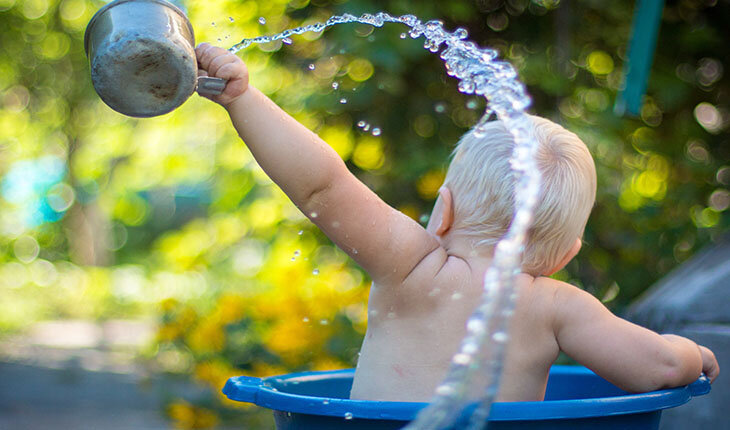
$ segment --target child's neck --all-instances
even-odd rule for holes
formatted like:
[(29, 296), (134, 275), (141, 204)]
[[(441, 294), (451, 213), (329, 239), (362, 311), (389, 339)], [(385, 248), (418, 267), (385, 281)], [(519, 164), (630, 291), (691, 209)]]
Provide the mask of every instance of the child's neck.
[(449, 256), (454, 256), (469, 261), (475, 260), (490, 261), (493, 255), (493, 247), (489, 246), (476, 246), (477, 241), (473, 236), (453, 231), (451, 231), (439, 237), (441, 245), (446, 251)]

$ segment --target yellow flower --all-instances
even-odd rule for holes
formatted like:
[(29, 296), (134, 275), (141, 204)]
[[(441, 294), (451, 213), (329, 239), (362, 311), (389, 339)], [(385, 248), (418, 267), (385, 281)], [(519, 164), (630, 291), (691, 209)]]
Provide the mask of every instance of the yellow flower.
[(172, 323), (160, 325), (157, 332), (157, 337), (158, 341), (162, 342), (169, 341), (173, 341), (177, 339), (181, 335), (182, 331), (179, 325), (180, 324)]
[(340, 369), (349, 368), (353, 365), (340, 361), (339, 359), (332, 357), (322, 357), (314, 361), (312, 365), (312, 370), (317, 371), (336, 370)]
[(205, 361), (197, 364), (194, 371), (195, 378), (211, 386), (212, 388), (217, 389), (222, 388), (229, 377), (236, 376), (241, 372), (222, 361), (218, 360), (213, 360), (211, 361)]
[(216, 319), (207, 319), (198, 325), (189, 335), (187, 339), (188, 346), (195, 352), (200, 354), (205, 353), (212, 353), (221, 351), (225, 345), (225, 334), (221, 325)]
[(215, 316), (220, 320), (221, 324), (226, 324), (238, 321), (243, 318), (245, 311), (245, 302), (243, 297), (231, 294), (224, 294), (219, 298), (215, 314)]
[(319, 321), (304, 321), (298, 318), (288, 318), (277, 321), (270, 331), (265, 342), (268, 348), (279, 355), (285, 362), (293, 364), (300, 362), (306, 353), (315, 350), (319, 350), (323, 347), (323, 343), (327, 326), (321, 325)]
[(199, 429), (212, 428), (218, 424), (218, 419), (213, 411), (203, 408), (191, 405), (184, 401), (180, 400), (171, 404), (167, 410), (169, 416), (173, 419), (175, 428), (182, 429)]
[(197, 364), (194, 371), (194, 375), (196, 379), (208, 385), (221, 403), (229, 407), (233, 407), (245, 409), (251, 407), (251, 404), (230, 400), (221, 391), (229, 378), (242, 375), (242, 371), (233, 367), (221, 360), (214, 360), (202, 362)]
[(279, 366), (261, 362), (257, 362), (252, 364), (252, 371), (250, 372), (252, 376), (260, 377), (262, 378), (272, 376), (281, 375), (287, 373), (288, 371), (286, 368)]

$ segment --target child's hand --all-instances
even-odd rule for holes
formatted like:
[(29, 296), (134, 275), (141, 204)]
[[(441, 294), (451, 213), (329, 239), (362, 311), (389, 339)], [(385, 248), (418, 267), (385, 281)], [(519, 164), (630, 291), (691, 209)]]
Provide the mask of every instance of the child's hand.
[(710, 382), (713, 382), (719, 374), (720, 371), (718, 363), (714, 354), (711, 350), (698, 344), (702, 359), (702, 370), (705, 374), (710, 380)]
[(200, 76), (208, 76), (220, 78), (227, 80), (227, 84), (222, 94), (215, 96), (207, 97), (225, 107), (226, 107), (241, 96), (248, 88), (248, 71), (242, 60), (234, 54), (222, 48), (213, 46), (207, 43), (201, 43), (196, 47), (195, 51), (197, 58)]

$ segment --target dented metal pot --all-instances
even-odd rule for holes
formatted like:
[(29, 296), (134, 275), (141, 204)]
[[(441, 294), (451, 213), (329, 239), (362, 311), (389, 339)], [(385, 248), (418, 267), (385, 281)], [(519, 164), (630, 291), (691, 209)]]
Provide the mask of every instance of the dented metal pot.
[(104, 102), (117, 112), (134, 117), (152, 117), (170, 112), (186, 101), (197, 90), (205, 94), (220, 94), (225, 86), (225, 81), (217, 78), (203, 78), (198, 82), (197, 62), (194, 50), (195, 44), (193, 28), (185, 14), (181, 9), (165, 0), (116, 0), (101, 8), (93, 17), (86, 28), (84, 43), (87, 56), (90, 62), (91, 76), (94, 88)]

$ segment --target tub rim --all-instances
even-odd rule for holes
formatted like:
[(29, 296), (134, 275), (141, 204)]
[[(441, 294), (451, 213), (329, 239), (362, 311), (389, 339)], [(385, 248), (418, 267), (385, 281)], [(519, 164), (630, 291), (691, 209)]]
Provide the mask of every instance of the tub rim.
[[(222, 391), (231, 400), (250, 403), (277, 411), (322, 416), (343, 417), (347, 413), (358, 419), (412, 421), (427, 402), (401, 402), (358, 400), (300, 395), (276, 390), (270, 383), (279, 384), (283, 382), (295, 383), (334, 378), (346, 379), (354, 375), (354, 369), (311, 372), (300, 372), (264, 378), (242, 376), (230, 378)], [(644, 393), (616, 396), (576, 399), (515, 402), (497, 402), (493, 404), (489, 417), (489, 421), (525, 421), (587, 418), (648, 413), (679, 406), (688, 402), (692, 397), (707, 394), (710, 390), (709, 380), (704, 375), (690, 385)], [(596, 376), (594, 372), (582, 366), (566, 366), (556, 365), (551, 367), (551, 374)]]

